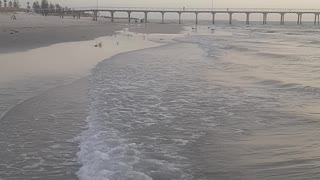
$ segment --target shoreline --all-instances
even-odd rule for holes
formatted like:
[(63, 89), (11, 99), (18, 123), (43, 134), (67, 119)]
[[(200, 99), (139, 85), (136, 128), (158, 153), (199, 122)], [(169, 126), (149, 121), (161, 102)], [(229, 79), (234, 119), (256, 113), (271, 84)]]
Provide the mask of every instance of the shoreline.
[[(51, 177), (66, 179), (77, 179), (75, 172), (79, 171), (79, 165), (76, 161), (76, 154), (78, 150), (78, 142), (74, 139), (87, 127), (86, 120), (89, 102), (87, 98), (88, 84), (88, 72), (100, 62), (113, 56), (126, 52), (161, 46), (165, 41), (161, 42), (159, 36), (153, 37), (151, 30), (155, 29), (158, 33), (161, 28), (157, 27), (145, 30), (147, 34), (139, 34), (130, 28), (130, 32), (117, 32), (129, 26), (127, 24), (113, 23), (102, 25), (100, 21), (96, 26), (87, 25), (67, 25), (56, 27), (61, 31), (55, 31), (48, 27), (39, 27), (35, 28), (17, 27), (13, 29), (19, 32), (8, 35), (9, 31), (0, 31), (0, 38), (7, 36), (7, 41), (13, 37), (22, 37), (10, 43), (0, 42), (0, 77), (0, 115), (1, 119), (0, 134), (4, 134), (2, 141), (0, 157), (4, 160), (3, 164), (8, 166), (0, 166), (0, 174), (4, 174), (4, 178), (24, 179), (37, 177), (41, 179), (47, 179)], [(96, 29), (96, 33), (85, 37), (93, 40), (84, 40), (79, 36), (91, 29)], [(38, 37), (41, 41), (34, 40), (26, 41), (25, 35), (29, 38)], [(103, 44), (102, 48), (93, 47), (98, 42)], [(64, 37), (69, 34), (74, 34), (65, 40)], [(7, 111), (1, 114), (7, 104)], [(45, 38), (38, 36), (39, 31)], [(55, 38), (52, 34), (60, 37)], [(154, 37), (157, 41), (152, 41)], [(15, 146), (6, 146), (11, 144)]]
[[(192, 32), (189, 26), (182, 35), (171, 35), (167, 25), (140, 25), (136, 28), (123, 24), (126, 28), (119, 32), (106, 32), (114, 35), (87, 41), (61, 43), (22, 52), (0, 54), (0, 114), (9, 103), (14, 104), (17, 98), (27, 98), (9, 110), (0, 120), (0, 174), (2, 179), (48, 179), (89, 180), (97, 178), (150, 179), (231, 179), (235, 177), (242, 179), (266, 179), (270, 178), (287, 179), (294, 175), (298, 178), (307, 179), (318, 174), (317, 158), (319, 151), (317, 136), (319, 110), (317, 101), (319, 78), (315, 72), (320, 65), (317, 61), (319, 44), (318, 30), (305, 30), (272, 28), (270, 32), (263, 27), (255, 28), (216, 28), (214, 34), (205, 25)], [(72, 22), (65, 21), (71, 30), (77, 31)], [(142, 29), (149, 32), (143, 34), (136, 33)], [(271, 167), (280, 167), (275, 169), (266, 169), (266, 165)], [(168, 32), (168, 35), (150, 33)], [(48, 40), (56, 39), (49, 35)], [(88, 24), (81, 24), (87, 29)]]

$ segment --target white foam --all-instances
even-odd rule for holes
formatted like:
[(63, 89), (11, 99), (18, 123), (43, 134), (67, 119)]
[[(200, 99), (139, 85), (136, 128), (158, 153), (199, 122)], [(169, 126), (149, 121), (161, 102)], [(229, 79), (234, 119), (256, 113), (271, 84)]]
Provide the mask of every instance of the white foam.
[(45, 160), (41, 158), (37, 158), (38, 161), (39, 159), (39, 162), (31, 164), (31, 165), (24, 166), (23, 169), (34, 169), (39, 167), (44, 164)]
[[(104, 69), (101, 63), (92, 71), (96, 73), (90, 76), (90, 88), (89, 93), (91, 100), (90, 112), (87, 120), (89, 128), (76, 138), (80, 143), (80, 150), (77, 154), (79, 163), (82, 165), (79, 171), (76, 173), (80, 180), (152, 180), (152, 176), (159, 177), (179, 177), (175, 179), (180, 179), (184, 176), (175, 165), (167, 161), (148, 156), (150, 155), (142, 150), (141, 147), (146, 148), (145, 144), (132, 143), (132, 138), (126, 137), (126, 132), (135, 128), (142, 127), (150, 127), (157, 123), (155, 119), (146, 117), (136, 119), (132, 116), (132, 112), (151, 113), (148, 108), (136, 110), (135, 104), (131, 107), (122, 105), (123, 101), (133, 101), (133, 94), (127, 93), (127, 96), (119, 96), (111, 97), (115, 94), (114, 89), (117, 91), (136, 91), (140, 88), (138, 84), (131, 85), (125, 81), (119, 83), (108, 82), (105, 75), (111, 72), (106, 66)], [(132, 33), (124, 31), (116, 35), (118, 37), (124, 34), (123, 38), (129, 38), (138, 37), (142, 39), (146, 42), (149, 40), (163, 42), (171, 42), (175, 35), (145, 35)], [(156, 102), (154, 104), (150, 104), (149, 108), (157, 108), (161, 101), (158, 96), (150, 95), (145, 95), (146, 101)], [(176, 139), (181, 144), (185, 144), (188, 142)], [(169, 110), (164, 107), (163, 111)], [(106, 101), (104, 97), (109, 97)], [(127, 120), (128, 117), (133, 119)], [(156, 83), (151, 81), (148, 83)], [(98, 73), (95, 71), (101, 71)], [(115, 104), (112, 106), (109, 104)]]
[[(205, 52), (223, 48), (225, 44), (218, 42), (212, 42), (219, 34), (208, 37), (195, 34), (188, 38), (180, 38), (177, 43), (157, 48), (121, 54), (100, 63), (92, 72), (90, 82), (90, 97), (92, 101), (90, 115), (87, 120), (89, 128), (79, 138), (80, 143), (79, 162), (82, 166), (77, 175), (81, 180), (94, 179), (130, 179), (134, 180), (145, 179), (179, 179), (188, 180), (193, 178), (190, 172), (192, 168), (190, 158), (184, 151), (191, 149), (193, 144), (207, 135), (208, 131), (220, 130), (219, 116), (233, 118), (234, 112), (229, 110), (229, 106), (220, 106), (225, 103), (227, 93), (220, 91), (213, 93), (216, 89), (216, 82), (212, 81), (220, 78), (210, 71), (210, 69), (218, 68), (211, 57), (206, 58)], [(234, 128), (232, 133), (242, 135), (244, 130)], [(199, 69), (205, 69), (209, 70), (200, 73)], [(223, 97), (212, 100), (211, 97)], [(226, 32), (223, 36), (229, 36)]]
[(189, 141), (188, 140), (178, 139), (173, 139), (174, 142), (179, 144), (180, 145), (184, 146), (185, 145), (189, 143)]
[(119, 137), (117, 130), (108, 127), (106, 131), (101, 131), (99, 125), (95, 124), (96, 119), (92, 116), (88, 116), (88, 121), (90, 128), (81, 135), (80, 140), (80, 150), (77, 154), (79, 158), (79, 162), (83, 165), (77, 173), (78, 177), (82, 180), (87, 180), (104, 179), (108, 180), (119, 179), (132, 179), (151, 180), (152, 178), (146, 175), (141, 172), (134, 171), (133, 166), (134, 164), (138, 163), (140, 159), (139, 155), (139, 151), (136, 150), (136, 144), (132, 143), (127, 143), (126, 139)]

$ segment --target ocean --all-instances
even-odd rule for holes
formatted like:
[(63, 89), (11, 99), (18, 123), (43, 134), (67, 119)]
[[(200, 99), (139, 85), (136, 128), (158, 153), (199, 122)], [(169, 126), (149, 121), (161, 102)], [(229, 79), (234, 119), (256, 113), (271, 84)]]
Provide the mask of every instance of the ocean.
[(176, 42), (160, 47), (120, 54), (98, 64), (91, 72), (89, 94), (91, 105), (87, 120), (89, 128), (79, 136), (80, 150), (77, 155), (82, 166), (76, 175), (82, 180), (97, 179), (120, 180), (187, 180), (191, 179), (206, 180), (237, 180), (320, 179), (319, 119), (320, 115), (319, 103), (320, 83), (319, 69), (320, 45), (319, 29), (315, 27), (244, 26), (234, 27), (217, 26), (213, 27), (199, 26), (197, 32), (191, 30), (186, 37), (176, 39)]
[(139, 37), (166, 43), (159, 47), (155, 47), (118, 54), (99, 63), (91, 71), (90, 75), (79, 80), (58, 78), (35, 78), (15, 84), (11, 82), (0, 88), (0, 159), (0, 180), (5, 179), (88, 180), (280, 180), (312, 180), (320, 178), (320, 122), (320, 72), (320, 39), (318, 26), (303, 26), (255, 25), (249, 26), (203, 25), (196, 28), (188, 26), (184, 32), (185, 36), (177, 35), (173, 42), (166, 40), (165, 35), (157, 35), (156, 39), (146, 35)]

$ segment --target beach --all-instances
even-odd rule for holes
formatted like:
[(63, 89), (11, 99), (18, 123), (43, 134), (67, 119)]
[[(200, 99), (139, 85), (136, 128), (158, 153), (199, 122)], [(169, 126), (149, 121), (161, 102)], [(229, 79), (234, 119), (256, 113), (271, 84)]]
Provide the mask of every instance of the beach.
[[(140, 31), (144, 27), (140, 25), (121, 23), (111, 23), (105, 20), (94, 22), (89, 18), (79, 20), (68, 17), (61, 19), (57, 17), (45, 17), (38, 15), (19, 13), (15, 21), (10, 20), (10, 14), (0, 14), (1, 25), (0, 30), (0, 72), (0, 113), (1, 121), (0, 132), (1, 136), (0, 140), (1, 148), (0, 178), (9, 179), (78, 179), (75, 174), (80, 167), (77, 160), (78, 143), (75, 139), (81, 132), (87, 128), (86, 118), (89, 110), (89, 102), (87, 94), (88, 88), (88, 75), (93, 67), (99, 62), (116, 54), (128, 51), (158, 46), (162, 43), (147, 41), (145, 35), (137, 35), (128, 31), (131, 27), (144, 33), (153, 33), (147, 29)], [(174, 27), (177, 34), (183, 27)], [(157, 25), (157, 33), (161, 33), (161, 29), (167, 32)], [(103, 47), (94, 47), (101, 42)]]
[(176, 24), (128, 23), (123, 19), (111, 24), (107, 19), (100, 18), (96, 23), (89, 18), (75, 19), (71, 18), (45, 17), (29, 14), (17, 15), (17, 21), (7, 20), (11, 16), (1, 14), (0, 45), (0, 180), (15, 179), (120, 180), (279, 180), (311, 180), (320, 178), (319, 153), (319, 96), (320, 92), (319, 75), (319, 29), (314, 26), (244, 25), (239, 23), (231, 26), (206, 24), (181, 26)]
[[(110, 23), (110, 19), (105, 19), (101, 18), (96, 22), (89, 17), (84, 17), (80, 19), (74, 19), (71, 17), (66, 17), (63, 19), (53, 16), (44, 17), (39, 15), (26, 13), (21, 13), (17, 15), (17, 20), (10, 20), (10, 15), (6, 14), (1, 14), (0, 19), (1, 23), (0, 30), (0, 40), (1, 38), (0, 47), (0, 53), (4, 53), (20, 51), (47, 46), (58, 43), (80, 41), (92, 40), (99, 37), (108, 36), (114, 34), (115, 31), (118, 31), (128, 27), (126, 20), (118, 20), (118, 23)], [(133, 22), (132, 27), (134, 32), (145, 33), (155, 33), (174, 34), (182, 30), (182, 27), (178, 25), (169, 25), (170, 27), (157, 24), (151, 25), (146, 28), (136, 28)]]

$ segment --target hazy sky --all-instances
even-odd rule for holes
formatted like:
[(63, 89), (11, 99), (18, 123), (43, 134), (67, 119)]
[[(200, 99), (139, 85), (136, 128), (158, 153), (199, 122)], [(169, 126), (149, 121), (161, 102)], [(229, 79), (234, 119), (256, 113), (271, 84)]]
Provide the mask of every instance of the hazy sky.
[[(311, 8), (320, 9), (320, 0), (214, 0), (214, 6), (220, 8)], [(115, 0), (99, 0), (99, 4), (102, 6), (135, 7), (180, 7), (184, 6), (188, 7), (207, 8), (211, 8), (212, 0)], [(81, 7), (96, 6), (96, 0), (48, 0), (54, 3), (59, 3), (64, 6), (66, 5), (70, 7)], [(24, 5), (28, 1), (33, 2), (33, 0), (20, 0), (21, 4)]]

